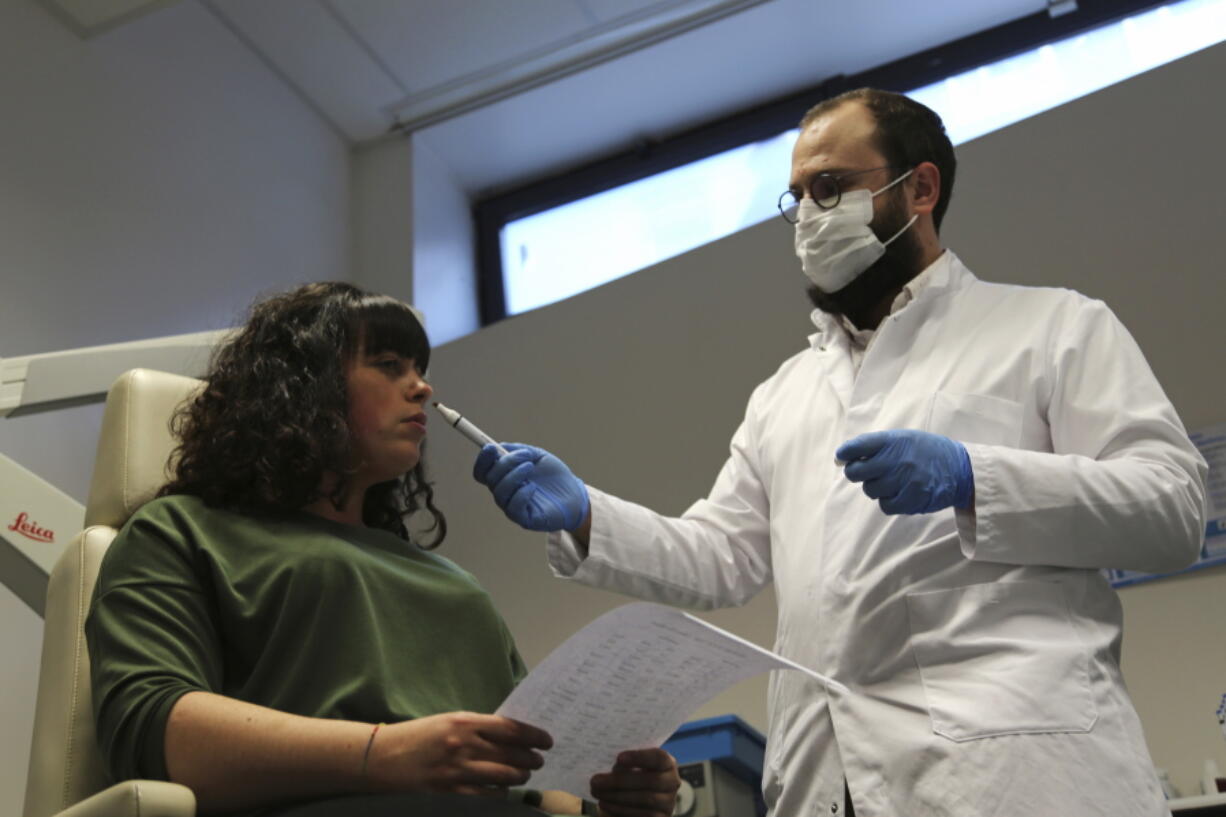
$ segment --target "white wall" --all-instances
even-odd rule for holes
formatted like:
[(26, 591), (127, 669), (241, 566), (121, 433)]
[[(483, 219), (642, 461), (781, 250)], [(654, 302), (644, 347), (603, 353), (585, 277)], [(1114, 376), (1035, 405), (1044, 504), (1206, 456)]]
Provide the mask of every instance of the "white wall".
[[(665, 512), (680, 512), (712, 482), (749, 393), (784, 357), (805, 345), (808, 308), (787, 225), (772, 220), (562, 303), (514, 318), (439, 348), (431, 368), (438, 395), (498, 437), (542, 444), (564, 457), (582, 479)], [(962, 146), (957, 187), (944, 239), (983, 279), (1068, 286), (1106, 300), (1132, 330), (1188, 427), (1226, 421), (1219, 357), (1226, 347), (1220, 234), (1226, 215), (1216, 158), (1226, 123), (1219, 81), (1226, 71), (1224, 44)], [(1205, 756), (1226, 767), (1226, 745), (1211, 716), (1226, 685), (1226, 651), (1220, 629), (1226, 618), (1226, 571), (1215, 570), (1122, 591), (1126, 615), (1125, 667), (1157, 764), (1168, 767), (1178, 785), (1190, 792)], [(531, 664), (578, 626), (626, 599), (552, 580), (544, 563), (541, 538), (512, 528), (468, 474), (475, 451), (470, 443), (441, 426), (432, 435), (430, 456), (452, 532), (442, 551), (477, 573), (505, 614)], [(774, 600), (762, 596), (743, 609), (711, 614), (710, 619), (766, 646), (774, 639)], [(700, 710), (699, 716), (733, 711), (764, 727), (765, 682), (752, 680)]]
[(408, 139), (394, 138), (359, 149), (351, 157), (351, 192), (352, 281), (359, 286), (409, 302), (413, 301), (413, 257), (415, 242), (413, 218), (413, 153)]
[(414, 230), (413, 263), (414, 303), (427, 315), (429, 335), (433, 343), (438, 344), (476, 331), (480, 325), (477, 307), (475, 238), (470, 201), (444, 161), (433, 147), (429, 136), (416, 132), (412, 138), (412, 206)]
[[(79, 40), (31, 0), (3, 0), (0, 11), (0, 356), (12, 356), (228, 326), (259, 292), (307, 280), (348, 277), (348, 147), (197, 3), (186, 0), (89, 41)], [(0, 667), (0, 815), (21, 813), (42, 622), (0, 584), (0, 638), (5, 657)], [(0, 421), (0, 450), (83, 501), (86, 494), (101, 407), (86, 408)]]
[(479, 330), (480, 324), (477, 302), (475, 237), (470, 199), (432, 144), (431, 137), (418, 131), (408, 137), (390, 137), (372, 145), (359, 147), (352, 156), (352, 228), (354, 244), (353, 280), (358, 285), (412, 302), (426, 315), (429, 336), (436, 346)]

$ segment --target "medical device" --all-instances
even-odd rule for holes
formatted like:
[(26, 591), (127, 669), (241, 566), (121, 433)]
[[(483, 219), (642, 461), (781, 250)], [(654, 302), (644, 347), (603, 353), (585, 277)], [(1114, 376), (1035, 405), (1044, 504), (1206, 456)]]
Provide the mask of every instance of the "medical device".
[(662, 746), (676, 758), (682, 783), (673, 817), (760, 817), (766, 812), (761, 793), (765, 746), (765, 739), (762, 734), (734, 714), (684, 723)]
[[(212, 348), (231, 330), (218, 330), (0, 359), (0, 417), (12, 417), (103, 401), (111, 384), (126, 370), (144, 367), (198, 378), (205, 372)], [(30, 470), (0, 452), (0, 581), (36, 612), (42, 616), (48, 574), (70, 538), (83, 528), (84, 505)]]
[(507, 451), (491, 437), (455, 411), (436, 401), (433, 405), (443, 417), (446, 422), (470, 440), (479, 446), (490, 444), (494, 445), (501, 455), (507, 455)]

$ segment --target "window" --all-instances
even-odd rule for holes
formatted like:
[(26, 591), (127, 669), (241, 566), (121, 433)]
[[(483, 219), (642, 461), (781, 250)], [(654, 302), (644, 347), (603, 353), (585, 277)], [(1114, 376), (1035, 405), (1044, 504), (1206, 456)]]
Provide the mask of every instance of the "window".
[(1226, 0), (1187, 0), (1160, 8), (963, 73), (909, 92), (912, 97), (940, 113), (955, 145), (970, 140), (1226, 40)]
[(758, 222), (776, 212), (775, 203), (788, 173), (794, 130), (762, 142), (746, 145), (505, 224), (501, 234), (501, 252), (508, 314), (515, 314), (560, 300), (674, 256)]
[[(775, 200), (785, 186), (796, 129), (776, 134), (539, 211), (491, 223), (478, 208), (479, 232), (497, 231), (497, 242), (483, 241), (482, 257), (483, 317), (486, 322), (549, 304), (636, 271), (775, 216)], [(956, 145), (1070, 101), (1226, 39), (1226, 0), (1184, 0), (1091, 28), (1029, 48), (1012, 56), (969, 68), (904, 91), (938, 112)], [(849, 79), (843, 87), (900, 87), (888, 74), (916, 77), (913, 69), (902, 71), (902, 60), (892, 73), (888, 67)], [(789, 122), (796, 122), (807, 105), (833, 93), (818, 90), (799, 109), (789, 100)], [(945, 58), (943, 64), (958, 64), (958, 60)]]

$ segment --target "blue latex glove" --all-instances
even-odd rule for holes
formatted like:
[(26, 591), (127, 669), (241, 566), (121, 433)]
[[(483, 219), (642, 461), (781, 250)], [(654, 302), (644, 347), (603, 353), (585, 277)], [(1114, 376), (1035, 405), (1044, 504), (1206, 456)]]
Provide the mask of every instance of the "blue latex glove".
[(964, 445), (947, 437), (923, 431), (903, 429), (865, 433), (846, 442), (835, 451), (837, 459), (846, 463), (844, 470), (846, 477), (853, 482), (860, 482), (866, 495), (877, 501), (886, 514), (913, 514), (934, 512), (948, 507), (969, 508), (973, 497), (974, 483), (969, 455)]
[(484, 445), (473, 467), (473, 477), (490, 489), (496, 503), (512, 521), (529, 530), (549, 532), (578, 529), (590, 511), (590, 501), (584, 483), (575, 476), (562, 460), (540, 448), (516, 443), (502, 444), (508, 452), (504, 457), (493, 444)]

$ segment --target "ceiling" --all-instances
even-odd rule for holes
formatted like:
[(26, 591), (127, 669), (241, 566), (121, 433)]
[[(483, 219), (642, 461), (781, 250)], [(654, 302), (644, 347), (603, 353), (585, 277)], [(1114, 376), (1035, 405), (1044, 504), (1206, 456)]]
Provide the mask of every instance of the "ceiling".
[[(774, 0), (257, 0), (180, 0), (198, 3), (236, 34), (358, 149), (384, 139), (397, 122), (449, 169), (459, 187), (472, 196), (506, 188), (660, 138), (812, 86), (833, 75), (856, 73), (1045, 9), (1048, 0)], [(86, 37), (168, 4), (166, 0), (39, 0)]]

